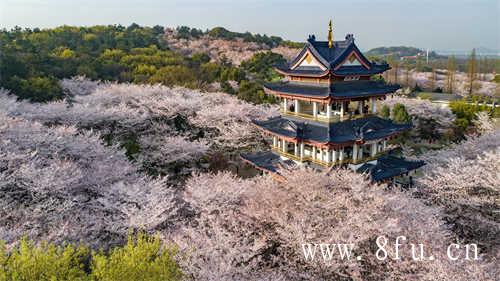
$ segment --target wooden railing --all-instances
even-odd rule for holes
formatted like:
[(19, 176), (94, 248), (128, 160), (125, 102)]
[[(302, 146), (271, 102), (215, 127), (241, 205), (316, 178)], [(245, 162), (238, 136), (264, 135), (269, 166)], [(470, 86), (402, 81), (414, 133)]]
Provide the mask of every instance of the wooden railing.
[(318, 159), (314, 159), (310, 156), (303, 156), (301, 159), (300, 157), (293, 154), (282, 151), (280, 148), (276, 147), (272, 147), (272, 150), (281, 155), (288, 158), (296, 161), (305, 162), (311, 162), (320, 165), (328, 167), (336, 165), (349, 164), (355, 164), (355, 165), (363, 163), (370, 161), (375, 160), (381, 156), (386, 153), (386, 151), (380, 152), (379, 152), (373, 156), (368, 157), (360, 159), (357, 159), (355, 162), (351, 157), (349, 158), (344, 158), (342, 161), (338, 160), (334, 162), (325, 162)]
[(301, 160), (300, 157), (297, 156), (293, 154), (288, 153), (283, 151), (277, 147), (273, 147), (272, 150), (281, 155), (294, 160), (299, 161), (304, 161), (303, 159)]
[(347, 113), (341, 118), (339, 115), (334, 115), (329, 118), (327, 116), (321, 115), (317, 115), (315, 118), (313, 115), (299, 112), (300, 113), (296, 113), (292, 111), (286, 111), (286, 112), (282, 109), (280, 109), (280, 113), (284, 115), (293, 116), (297, 116), (306, 119), (316, 121), (324, 122), (339, 121), (352, 120), (366, 117), (373, 116), (374, 115), (369, 113), (363, 114), (351, 115)]
[(305, 156), (301, 159), (300, 157), (290, 153), (284, 152), (279, 148), (277, 147), (272, 147), (272, 150), (279, 154), (283, 156), (297, 161), (304, 162), (310, 162), (327, 167), (333, 166), (336, 165), (347, 164), (352, 163), (352, 159), (345, 159), (341, 161), (340, 160), (333, 162), (325, 162), (318, 159), (313, 159), (313, 158), (309, 156)]

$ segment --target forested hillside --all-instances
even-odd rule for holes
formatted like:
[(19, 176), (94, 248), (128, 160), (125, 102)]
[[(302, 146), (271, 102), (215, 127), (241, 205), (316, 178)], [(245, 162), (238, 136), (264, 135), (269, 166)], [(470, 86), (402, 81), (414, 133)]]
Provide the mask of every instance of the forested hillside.
[[(401, 46), (397, 47), (380, 47), (371, 49), (365, 53), (366, 55), (375, 56), (396, 56), (397, 58), (411, 56), (418, 56), (416, 55), (425, 56), (427, 51), (413, 47)], [(435, 53), (432, 50), (429, 54), (429, 58), (433, 59), (437, 58), (442, 57)]]
[[(79, 75), (95, 80), (153, 84), (158, 83), (168, 86), (180, 86), (210, 90), (222, 90), (228, 93), (237, 94), (241, 99), (255, 103), (274, 102), (263, 94), (261, 81), (251, 78), (261, 73), (254, 73), (252, 69), (241, 68), (228, 61), (215, 60), (201, 50), (185, 54), (180, 52), (165, 39), (163, 26), (143, 27), (133, 24), (127, 27), (121, 25), (82, 27), (61, 26), (53, 29), (25, 29), (1, 30), (0, 35), (1, 46), (0, 53), (0, 73), (0, 86), (10, 90), (21, 98), (41, 102), (61, 99), (67, 95), (59, 85), (58, 80)], [(247, 39), (273, 45), (284, 44), (283, 40), (277, 37), (231, 33), (222, 29), (214, 29), (212, 33), (218, 38), (233, 38), (233, 36), (251, 36)], [(256, 57), (254, 52), (247, 58), (250, 64), (261, 64), (262, 73), (267, 77), (274, 63), (283, 63), (284, 59), (272, 54)], [(179, 28), (177, 33), (180, 38), (187, 36), (183, 28)], [(189, 36), (198, 37), (195, 29), (190, 29)], [(271, 55), (272, 61), (266, 58)], [(261, 58), (265, 64), (259, 63)]]

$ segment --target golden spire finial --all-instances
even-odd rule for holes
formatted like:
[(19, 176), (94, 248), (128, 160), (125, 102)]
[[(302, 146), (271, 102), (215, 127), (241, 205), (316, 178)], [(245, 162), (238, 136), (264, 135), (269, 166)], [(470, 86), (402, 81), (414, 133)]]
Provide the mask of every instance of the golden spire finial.
[(332, 48), (333, 46), (333, 41), (332, 24), (332, 20), (329, 21), (328, 39), (328, 44), (329, 48)]

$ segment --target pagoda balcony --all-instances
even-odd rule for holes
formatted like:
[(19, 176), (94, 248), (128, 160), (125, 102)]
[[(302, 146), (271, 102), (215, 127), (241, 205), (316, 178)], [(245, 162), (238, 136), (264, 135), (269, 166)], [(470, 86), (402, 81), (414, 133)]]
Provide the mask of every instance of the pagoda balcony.
[(374, 160), (387, 153), (387, 140), (382, 140), (376, 141), (366, 144), (360, 145), (356, 144), (336, 149), (316, 147), (302, 142), (289, 142), (274, 135), (271, 149), (277, 154), (291, 160), (302, 163), (308, 162), (327, 167), (336, 165), (349, 164), (357, 165)]
[(295, 100), (284, 98), (281, 103), (280, 110), (281, 114), (291, 116), (295, 116), (310, 120), (324, 122), (335, 122), (349, 120), (366, 117), (376, 114), (377, 102), (376, 98), (371, 98), (371, 109), (368, 108), (368, 99), (352, 102), (324, 103), (316, 102), (308, 102), (295, 99)]

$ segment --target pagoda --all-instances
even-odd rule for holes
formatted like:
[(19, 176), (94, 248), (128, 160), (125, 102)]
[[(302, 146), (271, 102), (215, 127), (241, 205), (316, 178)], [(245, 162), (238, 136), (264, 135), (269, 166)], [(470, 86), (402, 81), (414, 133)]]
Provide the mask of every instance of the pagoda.
[(330, 21), (327, 41), (317, 41), (314, 35), (310, 35), (305, 45), (298, 55), (288, 65), (276, 67), (276, 71), (285, 77), (280, 82), (264, 84), (265, 92), (278, 98), (280, 105), (281, 116), (262, 121), (253, 121), (254, 124), (270, 137), (271, 150), (267, 151), (240, 155), (245, 160), (265, 172), (279, 173), (279, 168), (294, 165), (305, 165), (316, 168), (347, 166), (356, 171), (369, 174), (373, 181), (392, 181), (403, 178), (424, 164), (423, 162), (408, 161), (389, 152), (387, 141), (412, 128), (412, 124), (397, 124), (390, 120), (376, 116), (377, 110), (377, 102), (399, 89), (398, 85), (390, 84), (371, 78), (390, 69), (388, 63), (376, 63), (368, 60), (356, 46), (353, 34), (348, 34), (343, 41), (333, 41), (332, 25)]

